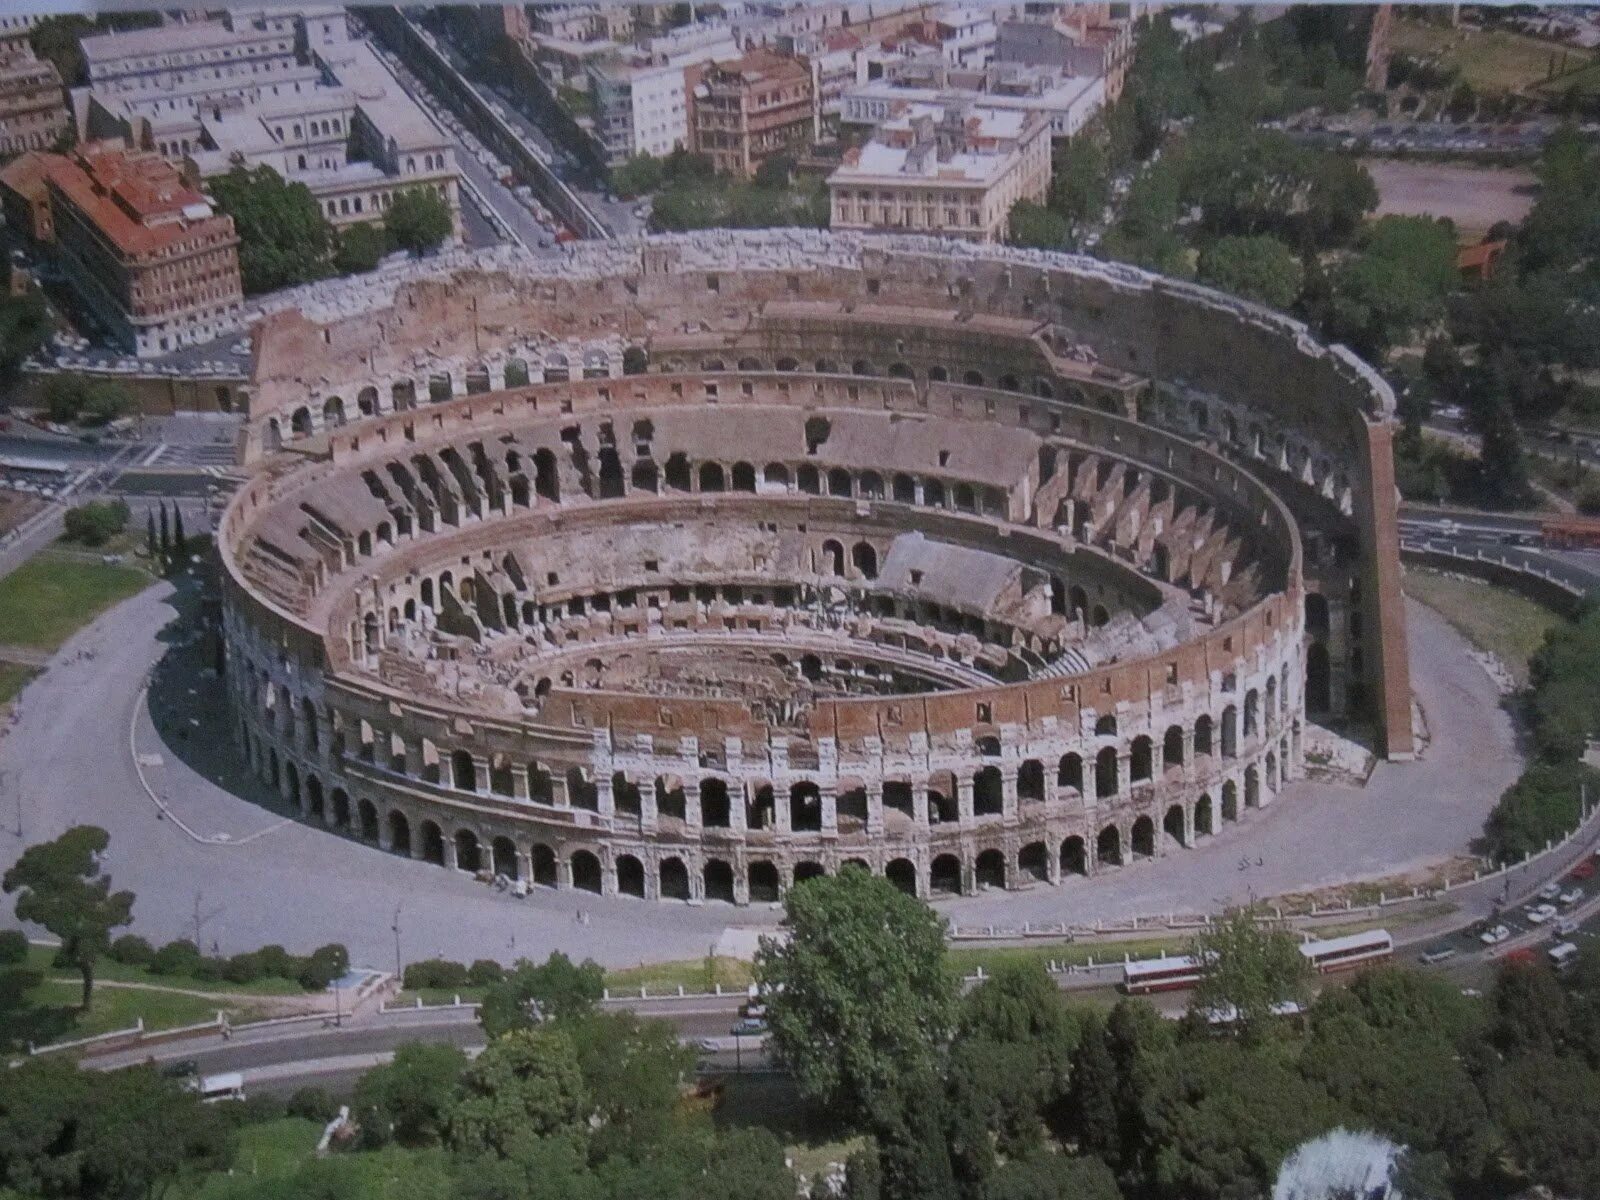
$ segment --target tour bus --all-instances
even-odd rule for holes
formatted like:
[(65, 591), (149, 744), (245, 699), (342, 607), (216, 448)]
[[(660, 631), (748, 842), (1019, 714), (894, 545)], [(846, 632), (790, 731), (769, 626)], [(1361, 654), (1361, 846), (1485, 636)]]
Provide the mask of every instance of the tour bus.
[(1373, 930), (1346, 936), (1305, 942), (1299, 948), (1301, 953), (1318, 973), (1326, 973), (1352, 968), (1391, 957), (1393, 953), (1393, 939), (1387, 930)]
[(1162, 991), (1190, 988), (1198, 983), (1201, 973), (1200, 963), (1191, 956), (1168, 956), (1149, 960), (1130, 962), (1124, 966), (1124, 991), (1130, 995), (1147, 994)]
[(227, 1101), (242, 1101), (246, 1099), (242, 1073), (233, 1072), (202, 1077), (190, 1084), (191, 1089), (197, 1092), (203, 1103), (215, 1103)]

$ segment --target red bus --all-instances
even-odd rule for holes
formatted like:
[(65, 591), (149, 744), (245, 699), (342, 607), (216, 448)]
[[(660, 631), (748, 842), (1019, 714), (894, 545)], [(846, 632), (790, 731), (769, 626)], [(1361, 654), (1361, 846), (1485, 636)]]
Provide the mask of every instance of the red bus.
[(1393, 939), (1387, 930), (1374, 930), (1335, 938), (1309, 941), (1299, 947), (1301, 953), (1319, 974), (1352, 968), (1391, 957), (1393, 953)]
[(1540, 526), (1540, 537), (1547, 546), (1560, 549), (1580, 549), (1600, 547), (1600, 519), (1590, 519), (1578, 517), (1545, 520)]
[(1192, 956), (1168, 956), (1160, 958), (1126, 963), (1124, 970), (1123, 990), (1130, 995), (1148, 994), (1163, 991), (1191, 988), (1200, 980), (1202, 966)]

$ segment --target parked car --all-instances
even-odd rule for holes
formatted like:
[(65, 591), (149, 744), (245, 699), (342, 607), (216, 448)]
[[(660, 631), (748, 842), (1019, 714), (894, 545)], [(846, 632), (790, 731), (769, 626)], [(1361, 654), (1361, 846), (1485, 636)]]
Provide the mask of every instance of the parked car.
[(1559, 971), (1564, 970), (1570, 966), (1579, 953), (1578, 947), (1570, 941), (1566, 941), (1553, 946), (1547, 951), (1547, 955), (1554, 968)]
[(1425, 949), (1419, 956), (1419, 960), (1426, 965), (1433, 965), (1447, 960), (1454, 957), (1458, 951), (1448, 943), (1438, 943)]
[(1543, 925), (1558, 915), (1558, 910), (1553, 904), (1543, 903), (1527, 908), (1525, 912), (1526, 917), (1530, 924), (1537, 925)]
[(1538, 898), (1543, 901), (1548, 902), (1556, 900), (1559, 896), (1561, 891), (1560, 883), (1552, 881), (1540, 889), (1537, 894)]
[(1579, 931), (1580, 925), (1576, 919), (1565, 917), (1557, 920), (1551, 927), (1557, 937), (1569, 937)]
[(1569, 908), (1576, 905), (1582, 901), (1585, 895), (1584, 888), (1575, 886), (1561, 893), (1558, 899), (1561, 906)]
[(1500, 944), (1507, 940), (1511, 937), (1511, 932), (1508, 927), (1503, 924), (1498, 924), (1482, 932), (1479, 936), (1480, 940), (1486, 945), (1492, 946)]
[(767, 1027), (764, 1021), (745, 1017), (735, 1024), (730, 1031), (731, 1035), (736, 1037), (743, 1036), (763, 1036), (767, 1031)]

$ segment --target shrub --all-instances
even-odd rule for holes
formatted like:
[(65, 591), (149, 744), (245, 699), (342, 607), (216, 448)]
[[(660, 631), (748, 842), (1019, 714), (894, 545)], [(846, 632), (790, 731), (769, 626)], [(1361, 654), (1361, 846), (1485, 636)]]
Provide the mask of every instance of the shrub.
[(0, 965), (15, 965), (26, 961), (29, 947), (26, 937), (20, 930), (5, 930), (0, 932)]
[(501, 964), (494, 960), (480, 959), (473, 962), (466, 972), (466, 982), (472, 987), (486, 987), (499, 982), (504, 978), (505, 972)]
[(304, 989), (311, 991), (324, 990), (335, 980), (341, 977), (348, 969), (349, 961), (347, 949), (341, 944), (330, 944), (320, 947), (302, 962), (297, 980)]
[(126, 528), (130, 514), (128, 506), (121, 500), (109, 501), (93, 501), (70, 509), (63, 515), (66, 539), (90, 546), (102, 545)]
[(433, 958), (410, 963), (405, 968), (403, 982), (407, 989), (427, 989), (434, 988), (447, 989), (465, 986), (468, 976), (468, 970), (463, 964), (445, 959)]
[(204, 956), (197, 957), (191, 969), (190, 973), (194, 979), (204, 982), (218, 982), (224, 978), (227, 960), (216, 957)]
[(336, 1114), (338, 1107), (332, 1097), (321, 1087), (301, 1087), (289, 1097), (285, 1104), (286, 1115), (324, 1123), (331, 1119)]
[(271, 944), (261, 948), (255, 952), (260, 976), (282, 978), (291, 980), (297, 978), (302, 964), (296, 956), (292, 955), (281, 945)]
[(155, 949), (148, 940), (137, 935), (127, 934), (117, 938), (109, 945), (109, 956), (116, 962), (131, 966), (144, 967), (150, 966), (156, 954)]
[(157, 950), (148, 967), (152, 973), (160, 975), (184, 975), (191, 974), (200, 958), (198, 947), (193, 942), (186, 939), (180, 939), (166, 944)]
[(224, 961), (222, 969), (222, 977), (230, 982), (241, 984), (248, 984), (260, 978), (265, 973), (261, 967), (259, 951), (234, 955)]

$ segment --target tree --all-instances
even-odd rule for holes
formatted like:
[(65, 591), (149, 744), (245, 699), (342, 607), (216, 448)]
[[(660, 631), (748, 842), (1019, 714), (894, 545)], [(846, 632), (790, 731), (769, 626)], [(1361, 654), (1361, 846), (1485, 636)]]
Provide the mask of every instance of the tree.
[(632, 157), (611, 170), (611, 184), (614, 191), (620, 196), (627, 198), (646, 195), (655, 191), (662, 185), (665, 177), (665, 165), (662, 160), (647, 154), (640, 154)]
[(1273, 1005), (1288, 1002), (1302, 1004), (1308, 999), (1311, 970), (1293, 935), (1285, 930), (1262, 927), (1249, 909), (1236, 909), (1208, 926), (1191, 944), (1187, 952), (1207, 965), (1194, 991), (1193, 1004), (1197, 1011), (1233, 1010), (1242, 1029), (1251, 1037), (1262, 1032), (1272, 1018)]
[(1485, 1086), (1489, 1107), (1503, 1135), (1512, 1161), (1534, 1181), (1554, 1190), (1559, 1195), (1593, 1197), (1600, 1174), (1600, 1073), (1573, 1054), (1538, 1053), (1511, 1059), (1494, 1073)]
[(1420, 217), (1385, 216), (1367, 228), (1361, 253), (1341, 266), (1333, 275), (1334, 299), (1330, 322), (1332, 332), (1375, 358), (1416, 327), (1437, 320), (1443, 314), (1445, 296), (1457, 286), (1455, 233), (1449, 222)]
[(679, 1041), (676, 1028), (668, 1022), (641, 1018), (626, 1012), (594, 1012), (561, 1020), (560, 1027), (570, 1040), (595, 1114), (622, 1137), (635, 1138), (656, 1132), (654, 1127), (669, 1117), (677, 1103), (683, 1082), (694, 1068), (694, 1052)]
[(334, 260), (334, 268), (342, 274), (353, 274), (371, 271), (378, 266), (388, 249), (387, 236), (384, 230), (372, 222), (360, 222), (349, 226), (340, 233)]
[(453, 1045), (409, 1043), (397, 1047), (392, 1062), (374, 1068), (361, 1077), (355, 1092), (355, 1111), (368, 1141), (393, 1140), (407, 1147), (438, 1145), (444, 1138), (458, 1087), (469, 1063), (464, 1053)]
[(92, 380), (78, 374), (58, 373), (47, 378), (44, 388), (45, 410), (50, 420), (59, 423), (79, 422), (90, 427), (102, 426), (123, 415), (132, 405), (132, 399), (123, 384), (110, 380)]
[(187, 557), (187, 540), (185, 532), (181, 507), (174, 504), (174, 522), (172, 540), (172, 563), (175, 568)]
[(1012, 207), (1008, 216), (1007, 242), (1011, 245), (1038, 249), (1059, 250), (1066, 248), (1070, 230), (1067, 220), (1060, 214), (1043, 205), (1026, 200), (1018, 200)]
[(17, 893), (16, 914), (19, 920), (37, 923), (62, 941), (62, 957), (79, 970), (82, 978), (82, 1006), (88, 1008), (92, 995), (96, 960), (108, 950), (111, 929), (130, 924), (134, 894), (129, 891), (111, 892), (111, 878), (102, 871), (101, 856), (109, 844), (109, 835), (97, 826), (73, 826), (55, 840), (30, 846), (6, 873), (0, 886), (6, 894)]
[(147, 552), (153, 563), (158, 557), (158, 544), (154, 510), (147, 510)]
[(1220, 289), (1281, 310), (1288, 309), (1299, 295), (1303, 274), (1301, 264), (1287, 245), (1272, 236), (1263, 235), (1252, 237), (1223, 237), (1210, 244), (1200, 253), (1197, 274), (1201, 280)]
[(250, 171), (240, 166), (208, 182), (219, 209), (233, 218), (240, 241), (239, 254), (244, 292), (253, 295), (327, 278), (332, 272), (333, 231), (314, 196), (303, 183), (288, 183), (273, 168), (263, 165)]
[(571, 1039), (555, 1028), (521, 1029), (493, 1039), (462, 1076), (461, 1096), (450, 1115), (448, 1137), (453, 1148), (467, 1154), (508, 1156), (519, 1140), (531, 1137), (579, 1137), (591, 1109)]
[(64, 531), (66, 539), (90, 546), (101, 546), (125, 528), (130, 515), (128, 507), (123, 500), (110, 501), (94, 501), (68, 509), (64, 516)]
[(590, 959), (576, 965), (564, 954), (558, 951), (552, 953), (542, 965), (526, 959), (519, 960), (500, 982), (487, 988), (479, 1012), (479, 1019), (488, 1037), (494, 1039), (508, 1032), (530, 1028), (540, 1021), (585, 1016), (593, 1011), (604, 995), (604, 970)]
[(1069, 227), (1069, 238), (1075, 245), (1084, 228), (1099, 221), (1110, 197), (1110, 170), (1104, 152), (1093, 138), (1079, 136), (1069, 140), (1057, 156), (1051, 186), (1050, 207), (1064, 218)]
[(772, 1042), (807, 1096), (825, 1100), (843, 1116), (863, 1114), (884, 1094), (897, 1094), (902, 1080), (932, 1074), (936, 1051), (949, 1033), (954, 1011), (952, 980), (944, 964), (943, 922), (926, 905), (860, 868), (846, 867), (836, 876), (808, 881), (787, 893), (785, 905), (788, 940), (764, 939), (756, 957), (756, 977), (767, 998)]
[(164, 565), (169, 558), (171, 551), (171, 543), (168, 511), (164, 500), (159, 502), (159, 541), (160, 559)]
[(397, 193), (385, 215), (385, 225), (390, 243), (395, 247), (419, 255), (438, 247), (453, 234), (453, 224), (448, 203), (434, 192), (420, 188), (410, 188)]
[(49, 336), (51, 323), (49, 311), (41, 294), (35, 289), (29, 289), (19, 294), (0, 297), (0, 387), (8, 387), (16, 381), (23, 363), (45, 344)]
[(1068, 1104), (1068, 1127), (1083, 1149), (1115, 1162), (1122, 1151), (1116, 1082), (1116, 1065), (1109, 1051), (1104, 1020), (1096, 1014), (1086, 1018), (1074, 1058)]
[(1042, 1152), (1010, 1161), (998, 1169), (987, 1181), (982, 1194), (984, 1200), (1064, 1200), (1120, 1200), (1121, 1194), (1113, 1172), (1098, 1158)]

